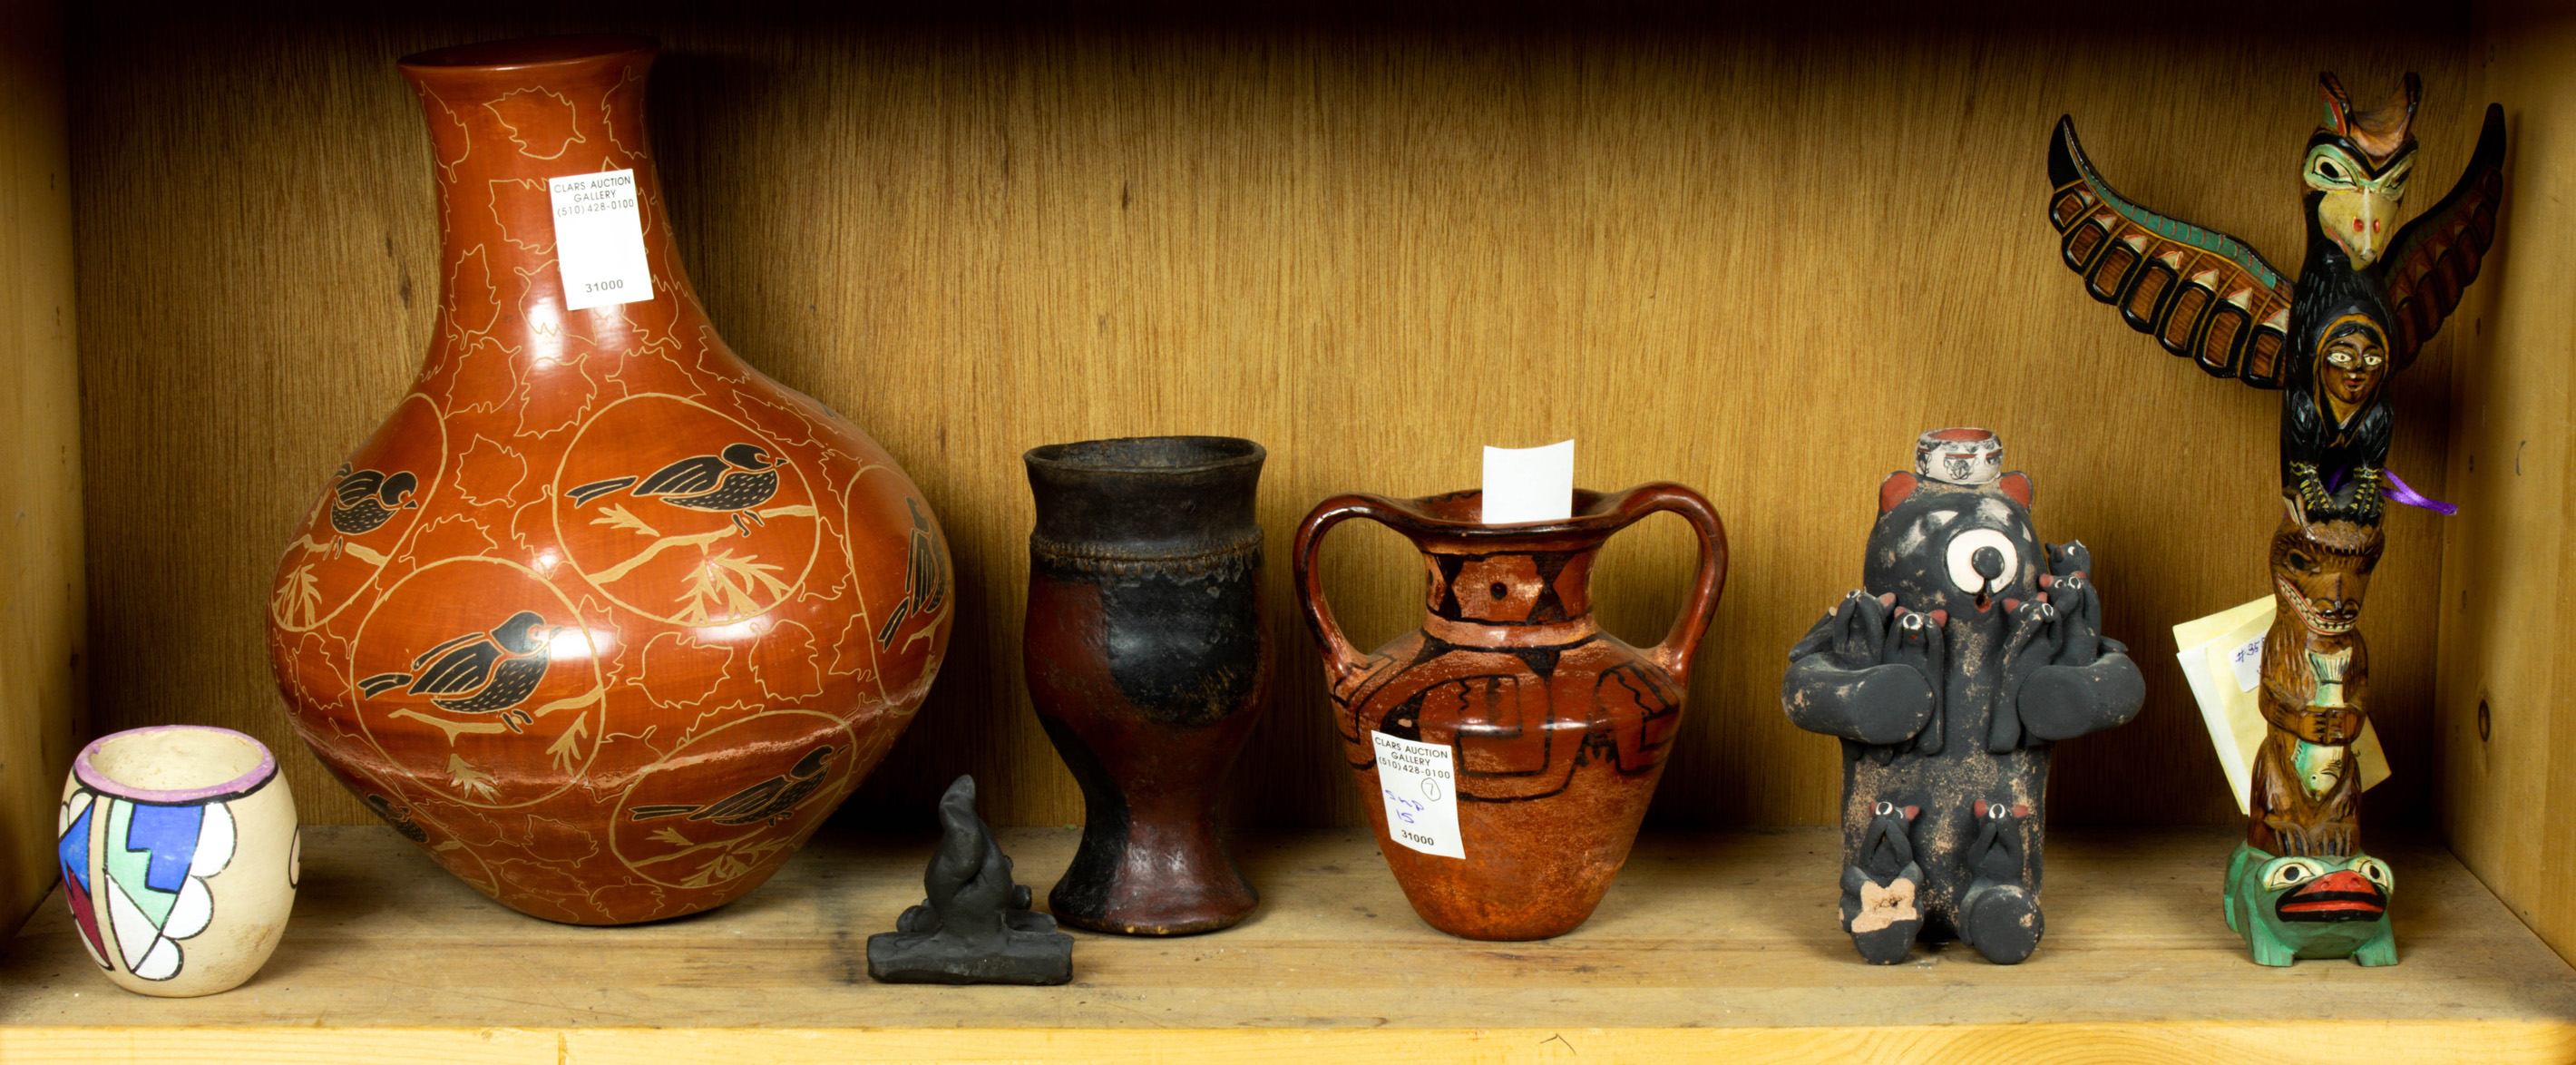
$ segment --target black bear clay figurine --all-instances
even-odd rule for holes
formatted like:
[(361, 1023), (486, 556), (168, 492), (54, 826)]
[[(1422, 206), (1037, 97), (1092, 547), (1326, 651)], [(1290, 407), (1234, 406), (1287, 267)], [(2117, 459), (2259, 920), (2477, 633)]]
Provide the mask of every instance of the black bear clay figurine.
[(897, 932), (872, 935), (866, 944), (870, 975), (881, 982), (906, 983), (1057, 985), (1070, 981), (1072, 937), (1059, 931), (1053, 917), (1031, 911), (1032, 891), (1013, 882), (1012, 864), (974, 810), (975, 787), (971, 776), (960, 776), (944, 794), (938, 810), (945, 834), (925, 873), (926, 902), (908, 908), (897, 918)]
[(2132, 719), (2143, 705), (2143, 679), (2121, 644), (2100, 634), (2101, 608), (2082, 544), (2043, 545), (2030, 524), (2031, 483), (2023, 473), (2003, 471), (2001, 442), (1987, 430), (1956, 428), (1922, 434), (1914, 473), (1892, 473), (1881, 486), (1877, 521), (1868, 539), (1863, 591), (1853, 592), (1794, 645), (1781, 690), (1785, 711), (1800, 728), (1841, 738), (1844, 757), (1842, 919), (1864, 959), (1884, 965), (1902, 961), (1914, 941), (1964, 940), (1995, 963), (2017, 963), (2032, 953), (2044, 929), (2039, 903), (2046, 780), (2052, 742), (2115, 727)]

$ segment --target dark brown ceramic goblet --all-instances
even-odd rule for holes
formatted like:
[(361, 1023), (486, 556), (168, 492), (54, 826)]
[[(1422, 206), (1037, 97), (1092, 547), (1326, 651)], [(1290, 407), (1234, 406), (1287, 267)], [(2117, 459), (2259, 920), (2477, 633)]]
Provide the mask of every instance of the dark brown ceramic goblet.
[(1225, 850), (1213, 818), (1221, 784), (1258, 717), (1270, 670), (1261, 593), (1262, 535), (1253, 510), (1264, 450), (1253, 441), (1223, 437), (1154, 437), (1049, 445), (1024, 455), (1036, 504), (1023, 666), (1040, 721), (1085, 793), (1085, 833), (1074, 861), (1049, 896), (1050, 910), (1064, 924), (1097, 931), (1151, 935), (1189, 934), (1226, 928), (1247, 916), (1259, 898)]

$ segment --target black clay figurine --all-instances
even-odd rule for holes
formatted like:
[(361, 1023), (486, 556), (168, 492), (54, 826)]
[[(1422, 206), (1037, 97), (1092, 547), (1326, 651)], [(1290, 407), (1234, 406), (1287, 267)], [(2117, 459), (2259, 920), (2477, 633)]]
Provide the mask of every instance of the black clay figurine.
[(897, 920), (897, 931), (870, 936), (867, 950), (870, 976), (881, 982), (905, 983), (1058, 985), (1070, 981), (1072, 937), (1057, 930), (1052, 917), (1031, 911), (1031, 890), (1014, 882), (1011, 863), (974, 810), (975, 788), (971, 776), (960, 776), (943, 795), (938, 812), (945, 834), (925, 873), (926, 902), (907, 908)]
[(2100, 634), (2101, 608), (2082, 544), (2045, 545), (2029, 523), (2030, 481), (2022, 473), (2004, 473), (2000, 441), (1983, 429), (1944, 429), (1921, 436), (1914, 473), (1893, 473), (1881, 486), (1878, 519), (1868, 539), (1863, 591), (1854, 591), (1795, 645), (1781, 691), (1787, 715), (1801, 728), (1841, 738), (1844, 757), (1842, 920), (1864, 959), (1885, 965), (1902, 961), (1915, 941), (1964, 940), (1993, 963), (2017, 963), (2033, 952), (2044, 929), (2039, 903), (2046, 780), (2052, 742), (2117, 726), (2137, 715), (2145, 695), (2141, 675), (2121, 644)]

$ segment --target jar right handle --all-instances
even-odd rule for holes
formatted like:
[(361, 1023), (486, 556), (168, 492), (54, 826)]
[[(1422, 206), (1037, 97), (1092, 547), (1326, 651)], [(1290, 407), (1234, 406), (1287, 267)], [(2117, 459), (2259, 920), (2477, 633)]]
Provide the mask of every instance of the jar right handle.
[(1677, 684), (1687, 684), (1689, 664), (1721, 597), (1729, 567), (1729, 549), (1723, 523), (1707, 499), (1691, 488), (1673, 482), (1655, 482), (1630, 489), (1617, 506), (1624, 516), (1623, 526), (1657, 512), (1672, 512), (1689, 521), (1699, 540), (1699, 566), (1695, 585), (1664, 641), (1646, 651), (1648, 657), (1668, 672)]
[(1300, 525), (1295, 538), (1292, 577), (1303, 611), (1323, 656), (1330, 683), (1336, 692), (1365, 668), (1365, 657), (1347, 641), (1327, 602), (1315, 562), (1325, 534), (1336, 525), (1355, 516), (1387, 524), (1393, 510), (1391, 501), (1378, 495), (1346, 494), (1329, 498), (1318, 504)]

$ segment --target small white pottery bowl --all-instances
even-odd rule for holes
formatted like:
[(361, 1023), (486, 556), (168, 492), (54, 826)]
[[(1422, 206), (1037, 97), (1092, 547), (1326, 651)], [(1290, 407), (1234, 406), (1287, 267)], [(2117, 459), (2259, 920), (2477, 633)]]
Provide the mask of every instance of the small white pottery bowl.
[(65, 789), (58, 824), (58, 851), (64, 894), (85, 947), (114, 983), (137, 993), (169, 997), (203, 996), (231, 989), (252, 977), (272, 953), (286, 925), (300, 875), (300, 833), (290, 790), (269, 750), (247, 735), (217, 727), (177, 725), (137, 729), (105, 736), (80, 751)]

